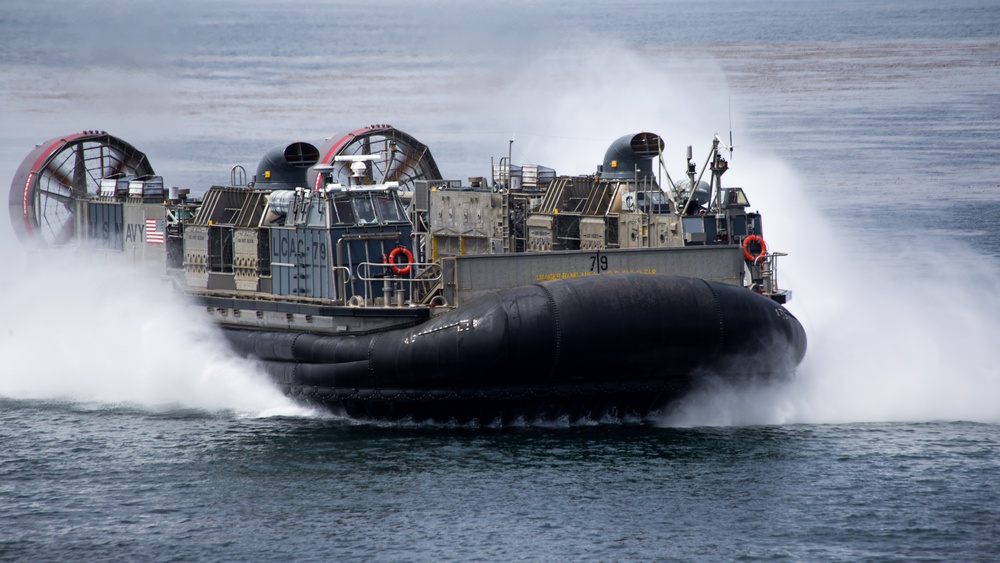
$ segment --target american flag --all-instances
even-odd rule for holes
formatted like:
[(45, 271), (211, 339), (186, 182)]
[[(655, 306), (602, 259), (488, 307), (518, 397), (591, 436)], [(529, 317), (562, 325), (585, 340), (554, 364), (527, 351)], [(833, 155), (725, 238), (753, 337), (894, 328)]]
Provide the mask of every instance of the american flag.
[(164, 219), (147, 218), (145, 219), (146, 233), (146, 244), (164, 244)]

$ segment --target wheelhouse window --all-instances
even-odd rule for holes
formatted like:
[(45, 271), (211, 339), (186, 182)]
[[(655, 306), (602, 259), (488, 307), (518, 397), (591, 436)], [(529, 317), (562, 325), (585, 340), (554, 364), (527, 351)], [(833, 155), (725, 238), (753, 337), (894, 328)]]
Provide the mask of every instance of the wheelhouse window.
[(353, 210), (351, 203), (349, 199), (343, 198), (334, 201), (332, 207), (334, 214), (332, 222), (338, 224), (342, 224), (353, 225), (355, 222)]
[(389, 194), (380, 194), (375, 196), (375, 200), (378, 214), (383, 223), (396, 222), (400, 222), (405, 221), (404, 213), (396, 198)]
[(374, 224), (378, 222), (373, 204), (367, 194), (361, 196), (353, 197), (352, 202), (353, 209), (356, 220), (356, 224), (363, 225), (370, 224)]

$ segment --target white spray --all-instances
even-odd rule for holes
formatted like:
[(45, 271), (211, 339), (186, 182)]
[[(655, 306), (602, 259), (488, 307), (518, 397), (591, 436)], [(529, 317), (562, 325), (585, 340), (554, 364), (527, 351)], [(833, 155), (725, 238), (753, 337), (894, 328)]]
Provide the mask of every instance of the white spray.
[(842, 230), (836, 232), (803, 200), (805, 181), (780, 164), (749, 151), (740, 168), (750, 183), (766, 188), (759, 198), (772, 244), (792, 253), (782, 268), (783, 281), (797, 294), (789, 308), (802, 320), (809, 337), (809, 351), (794, 380), (787, 384), (749, 390), (715, 389), (695, 395), (668, 422), (683, 425), (824, 422), (968, 420), (986, 422), (1000, 421), (1000, 348), (994, 343), (1000, 331), (1000, 272), (995, 261), (945, 239), (915, 246), (882, 246)]
[[(780, 261), (780, 282), (795, 293), (789, 309), (801, 320), (809, 337), (809, 351), (794, 380), (763, 387), (701, 389), (663, 421), (671, 425), (705, 425), (949, 420), (1000, 421), (1000, 320), (1000, 269), (994, 260), (943, 239), (914, 247), (880, 246), (853, 233), (835, 230), (810, 198), (809, 180), (759, 143), (738, 114), (732, 117), (738, 132), (736, 156), (724, 183), (745, 187), (755, 210), (762, 211), (770, 249), (791, 254)], [(583, 54), (575, 64), (526, 70), (527, 76), (549, 76), (544, 86), (524, 80), (503, 91), (492, 111), (517, 123), (522, 155), (542, 164), (554, 163), (560, 173), (590, 172), (611, 139), (644, 129), (659, 133), (667, 142), (666, 164), (680, 178), (684, 144), (695, 144), (695, 154), (707, 153), (713, 133), (727, 134), (730, 91), (723, 74), (712, 61), (655, 60), (619, 49)], [(554, 132), (567, 138), (530, 137), (531, 130)], [(635, 77), (626, 86), (609, 75)], [(567, 84), (585, 84), (586, 88), (565, 88)], [(588, 80), (603, 75), (609, 80)]]
[(27, 266), (9, 268), (0, 289), (0, 396), (21, 399), (55, 399), (106, 404), (125, 404), (155, 409), (192, 408), (254, 416), (307, 415), (310, 411), (293, 404), (249, 361), (233, 356), (215, 327), (197, 314), (198, 310), (156, 277), (92, 256), (51, 251), (33, 258)]

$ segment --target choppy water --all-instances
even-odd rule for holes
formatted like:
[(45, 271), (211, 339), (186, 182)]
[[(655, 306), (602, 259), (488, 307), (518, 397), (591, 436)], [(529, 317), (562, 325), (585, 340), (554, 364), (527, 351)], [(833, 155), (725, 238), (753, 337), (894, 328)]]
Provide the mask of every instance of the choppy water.
[(985, 560), (996, 546), (998, 493), (994, 485), (998, 458), (995, 426), (973, 423), (802, 425), (675, 429), (639, 427), (519, 428), (502, 431), (361, 426), (316, 418), (249, 419), (190, 411), (154, 413), (143, 410), (64, 403), (4, 401), (2, 418), (5, 449), (2, 475), (4, 554), (21, 559), (289, 560), (311, 559), (414, 560), (781, 560)]
[(446, 176), (482, 175), (514, 135), (514, 157), (572, 174), (591, 171), (612, 138), (641, 129), (663, 134), (678, 171), (688, 144), (704, 155), (713, 133), (732, 134), (736, 147), (726, 182), (744, 186), (764, 217), (769, 246), (789, 252), (779, 274), (796, 295), (790, 307), (809, 331), (810, 351), (794, 381), (764, 389), (705, 389), (666, 418), (649, 423), (531, 422), (507, 429), (355, 424), (297, 408), (271, 389), (250, 364), (229, 356), (213, 332), (151, 281), (129, 281), (102, 266), (26, 264), (3, 212), (0, 225), (0, 560), (992, 560), (1000, 542), (1000, 437), (1000, 246), (995, 218), (1000, 206), (1000, 7), (987, 0), (766, 3), (633, 2), (612, 7), (596, 2), (379, 4), (210, 2), (96, 4), (12, 1), (0, 6), (0, 168), (9, 177), (36, 142), (81, 129), (105, 129), (142, 149), (169, 184), (197, 189), (226, 180), (233, 163), (252, 169), (264, 150), (291, 139), (314, 141), (368, 123), (391, 123), (429, 144)]

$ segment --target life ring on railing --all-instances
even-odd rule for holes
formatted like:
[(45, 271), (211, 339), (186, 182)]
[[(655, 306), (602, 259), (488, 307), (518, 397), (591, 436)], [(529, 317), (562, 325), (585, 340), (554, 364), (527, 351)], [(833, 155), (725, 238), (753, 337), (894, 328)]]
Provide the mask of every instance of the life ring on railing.
[[(764, 240), (760, 235), (752, 234), (743, 239), (742, 244), (743, 253), (746, 260), (751, 262), (755, 262), (759, 259), (765, 257), (767, 253), (767, 246)], [(750, 249), (750, 245), (756, 242), (760, 249), (755, 252)]]
[[(391, 264), (391, 269), (394, 274), (400, 276), (405, 275), (409, 273), (413, 262), (413, 255), (408, 249), (402, 246), (396, 246), (389, 254), (386, 260), (387, 264)], [(396, 257), (401, 254), (405, 257), (405, 262), (400, 263), (396, 261)]]

